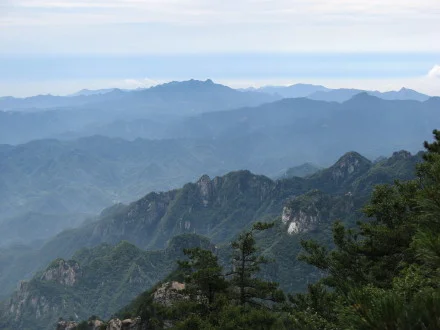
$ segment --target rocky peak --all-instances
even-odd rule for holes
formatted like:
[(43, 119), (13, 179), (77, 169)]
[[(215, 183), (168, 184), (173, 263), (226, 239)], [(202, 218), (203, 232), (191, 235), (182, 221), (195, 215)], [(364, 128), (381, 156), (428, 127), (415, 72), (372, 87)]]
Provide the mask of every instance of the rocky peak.
[(200, 193), (202, 200), (202, 202), (206, 207), (209, 203), (213, 195), (213, 183), (208, 175), (203, 175), (196, 183)]
[(43, 274), (40, 279), (44, 281), (51, 281), (67, 286), (73, 286), (81, 275), (81, 269), (78, 263), (72, 260), (66, 261), (63, 259), (57, 259), (49, 266)]
[(371, 161), (370, 161), (358, 153), (356, 152), (349, 152), (344, 155), (330, 168), (332, 176), (332, 178), (336, 181), (343, 179), (358, 171), (362, 170), (371, 166)]
[(393, 153), (391, 158), (393, 159), (400, 160), (408, 159), (412, 157), (412, 154), (409, 152), (405, 150), (401, 150)]

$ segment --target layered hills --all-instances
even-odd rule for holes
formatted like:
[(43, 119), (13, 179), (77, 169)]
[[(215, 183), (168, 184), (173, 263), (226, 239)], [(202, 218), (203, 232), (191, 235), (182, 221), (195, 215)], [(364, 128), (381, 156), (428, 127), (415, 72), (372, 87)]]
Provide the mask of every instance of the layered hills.
[[(257, 107), (267, 103), (265, 116), (262, 109), (257, 110), (253, 116), (262, 119), (268, 117), (267, 113), (274, 112), (275, 114), (288, 107), (290, 111), (296, 114), (295, 121), (283, 122), (283, 118), (275, 115), (266, 126), (284, 126), (297, 124), (301, 122), (312, 123), (320, 127), (327, 125), (326, 120), (337, 117), (338, 109), (347, 108), (340, 105), (363, 93), (382, 100), (401, 101), (397, 103), (380, 103), (384, 111), (393, 107), (411, 107), (417, 112), (425, 112), (431, 102), (424, 104), (428, 100), (435, 99), (408, 89), (403, 89), (397, 92), (382, 93), (358, 90), (329, 90), (306, 85), (276, 88), (284, 90), (307, 90), (314, 87), (316, 92), (308, 96), (303, 93), (290, 93), (266, 92), (271, 90), (238, 91), (208, 80), (203, 82), (192, 80), (183, 82), (174, 82), (146, 89), (131, 91), (112, 90), (106, 93), (65, 97), (45, 95), (22, 99), (8, 98), (0, 98), (0, 129), (0, 144), (15, 144), (24, 143), (34, 139), (51, 138), (70, 139), (99, 134), (107, 136), (134, 139), (140, 137), (149, 139), (178, 138), (188, 134), (187, 117), (196, 117), (190, 120), (198, 136), (210, 137), (211, 118), (223, 119), (220, 123), (229, 123), (229, 132), (236, 126), (246, 124), (247, 119), (241, 116), (240, 121), (227, 122), (225, 117), (217, 115), (205, 117), (198, 114), (238, 109), (244, 107)], [(317, 102), (306, 103), (304, 100), (290, 101), (283, 103), (276, 102), (284, 98), (297, 98), (301, 96), (316, 101), (326, 101), (327, 105)], [(352, 106), (373, 106), (365, 99), (359, 99)], [(222, 128), (213, 126), (214, 131)], [(417, 122), (424, 120), (423, 115)], [(255, 118), (249, 118), (251, 124)], [(316, 108), (322, 109), (315, 113)]]
[[(415, 164), (420, 160), (420, 155), (413, 156), (407, 152), (401, 151), (374, 164), (356, 152), (347, 153), (332, 166), (305, 178), (296, 177), (275, 181), (260, 175), (255, 175), (248, 171), (233, 172), (221, 177), (210, 178), (203, 175), (197, 182), (187, 184), (181, 188), (161, 193), (151, 193), (137, 201), (127, 205), (116, 205), (103, 211), (101, 216), (75, 229), (64, 231), (34, 250), (16, 247), (3, 252), (1, 281), (4, 295), (15, 285), (13, 280), (42, 269), (30, 282), (21, 285), (18, 291), (3, 304), (3, 319), (8, 319), (8, 324), (37, 325), (43, 329), (60, 317), (86, 318), (92, 314), (108, 317), (141, 292), (165, 277), (181, 254), (181, 249), (188, 241), (192, 244), (208, 244), (217, 251), (223, 261), (228, 254), (228, 242), (255, 221), (278, 219), (276, 227), (262, 236), (260, 242), (265, 255), (276, 260), (276, 266), (263, 269), (262, 276), (278, 281), (283, 289), (292, 292), (303, 290), (307, 282), (316, 279), (318, 275), (296, 261), (300, 240), (311, 235), (319, 238), (323, 242), (330, 241), (330, 228), (332, 221), (338, 218), (349, 224), (360, 218), (358, 211), (365, 202), (374, 184), (391, 182), (395, 179), (408, 179), (413, 177)], [(58, 258), (55, 262), (45, 269), (50, 260)], [(60, 295), (64, 302), (64, 307), (59, 307)], [(104, 296), (106, 303), (96, 301)], [(102, 285), (95, 285), (98, 279)]]
[[(100, 130), (106, 136), (93, 136), (70, 140), (45, 139), (18, 145), (0, 145), (0, 227), (10, 243), (19, 229), (12, 223), (28, 214), (39, 214), (38, 218), (59, 216), (63, 219), (77, 219), (73, 221), (60, 220), (61, 226), (57, 227), (48, 226), (46, 235), (43, 230), (37, 238), (46, 238), (64, 228), (77, 225), (85, 219), (112, 203), (127, 202), (139, 198), (147, 191), (163, 191), (178, 187), (199, 177), (204, 173), (212, 176), (221, 175), (231, 171), (245, 169), (271, 177), (277, 177), (290, 167), (308, 162), (322, 166), (327, 166), (336, 160), (339, 155), (349, 150), (357, 150), (371, 159), (402, 149), (417, 151), (421, 146), (417, 141), (422, 141), (428, 137), (431, 127), (440, 125), (440, 98), (432, 98), (425, 102), (411, 101), (386, 101), (364, 93), (360, 94), (341, 104), (303, 99), (286, 99), (258, 106), (200, 114), (168, 121), (162, 125), (140, 119), (130, 121), (126, 119)], [(0, 113), (0, 115), (25, 117), (37, 115), (46, 116), (51, 124), (58, 123), (51, 120), (49, 112), (28, 113)], [(7, 131), (22, 132), (24, 127), (18, 128), (6, 120), (0, 120), (5, 129), (0, 129), (0, 135)], [(38, 127), (38, 119), (31, 118), (32, 127)], [(48, 132), (43, 125), (37, 132)], [(56, 110), (57, 116), (63, 114), (65, 110)], [(123, 141), (120, 137), (137, 139)], [(154, 136), (161, 139), (145, 139)], [(91, 129), (86, 135), (95, 131)]]

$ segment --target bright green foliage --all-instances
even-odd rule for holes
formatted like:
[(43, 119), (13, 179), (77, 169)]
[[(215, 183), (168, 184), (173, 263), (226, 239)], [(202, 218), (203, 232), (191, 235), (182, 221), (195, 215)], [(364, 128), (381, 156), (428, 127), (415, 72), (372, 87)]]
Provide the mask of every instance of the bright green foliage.
[(423, 156), (424, 162), (418, 166), (416, 180), (405, 182), (397, 182), (392, 186), (378, 186), (373, 193), (369, 204), (364, 208), (364, 212), (371, 220), (359, 223), (357, 228), (347, 229), (339, 222), (334, 223), (333, 234), (335, 248), (330, 251), (314, 241), (304, 241), (303, 246), (306, 253), (302, 255), (301, 259), (323, 271), (325, 275), (319, 283), (309, 286), (308, 293), (294, 296), (290, 299), (294, 306), (293, 319), (300, 329), (386, 329), (391, 330), (440, 329), (440, 155), (440, 131), (434, 131), (435, 143), (425, 143), (427, 153)]

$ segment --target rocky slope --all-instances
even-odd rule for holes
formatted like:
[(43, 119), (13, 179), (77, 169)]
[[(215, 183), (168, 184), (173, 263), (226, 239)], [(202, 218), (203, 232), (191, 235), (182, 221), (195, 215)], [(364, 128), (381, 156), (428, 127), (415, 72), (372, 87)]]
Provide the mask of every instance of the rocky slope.
[[(363, 206), (373, 185), (379, 183), (391, 183), (395, 179), (406, 179), (412, 176), (415, 164), (420, 160), (420, 155), (412, 156), (405, 152), (399, 152), (388, 158), (374, 164), (357, 153), (352, 152), (345, 155), (331, 167), (306, 178), (294, 178), (277, 181), (245, 171), (234, 172), (222, 177), (210, 178), (204, 175), (195, 183), (187, 184), (181, 189), (160, 193), (152, 193), (129, 205), (118, 205), (103, 211), (100, 218), (77, 229), (64, 232), (43, 245), (34, 258), (40, 262), (45, 258), (64, 257), (75, 261), (57, 260), (43, 272), (21, 287), (2, 307), (7, 319), (14, 324), (39, 323), (43, 326), (55, 321), (59, 316), (85, 319), (92, 314), (108, 317), (142, 291), (147, 289), (166, 276), (173, 268), (185, 245), (200, 245), (200, 239), (189, 239), (196, 234), (207, 236), (217, 245), (220, 260), (226, 260), (229, 252), (228, 242), (255, 221), (278, 219), (276, 227), (264, 234), (259, 240), (265, 255), (277, 262), (262, 270), (262, 276), (278, 281), (283, 289), (290, 292), (304, 289), (305, 285), (319, 275), (297, 262), (296, 257), (300, 249), (300, 240), (305, 237), (313, 237), (325, 242), (330, 240), (331, 223), (338, 218), (350, 224), (361, 217), (357, 211)], [(127, 242), (118, 243), (124, 239), (144, 249), (166, 248), (165, 250), (145, 252)], [(21, 265), (21, 271), (29, 268), (16, 259), (13, 266)], [(80, 247), (96, 247), (74, 253)], [(201, 240), (205, 246), (209, 246), (208, 240)], [(30, 260), (28, 255), (21, 260)]]
[(144, 249), (164, 248), (167, 241), (175, 235), (185, 233), (195, 233), (206, 236), (218, 243), (227, 241), (252, 222), (262, 218), (271, 219), (281, 215), (283, 208), (290, 199), (314, 189), (327, 193), (344, 195), (349, 193), (356, 197), (367, 195), (375, 183), (391, 183), (395, 179), (408, 179), (413, 176), (415, 163), (420, 160), (420, 155), (412, 156), (405, 152), (398, 152), (391, 157), (374, 164), (357, 153), (348, 153), (332, 166), (306, 178), (292, 178), (275, 181), (263, 176), (255, 175), (247, 171), (233, 172), (221, 177), (210, 178), (203, 176), (195, 183), (190, 183), (179, 189), (158, 193), (151, 193), (128, 205), (117, 204), (103, 211), (99, 219), (85, 224), (76, 229), (67, 230), (49, 240), (37, 250), (21, 246), (0, 250), (0, 293), (0, 297), (11, 291), (16, 284), (17, 279), (21, 279), (58, 257), (69, 258), (80, 248), (96, 246), (101, 243), (117, 244), (124, 239)]
[[(122, 242), (115, 246), (101, 245), (91, 249), (83, 249), (77, 252), (71, 260), (56, 259), (42, 272), (33, 277), (30, 281), (22, 281), (18, 289), (3, 305), (0, 312), (0, 329), (52, 329), (58, 318), (78, 320), (86, 319), (91, 315), (99, 315), (106, 319), (127, 304), (140, 293), (148, 289), (161, 280), (176, 267), (176, 260), (183, 257), (182, 249), (192, 247), (213, 248), (207, 239), (195, 235), (188, 234), (174, 237), (166, 249), (146, 252), (127, 242)], [(158, 301), (166, 301), (166, 289), (158, 290), (156, 297)], [(70, 323), (65, 323), (67, 328)]]

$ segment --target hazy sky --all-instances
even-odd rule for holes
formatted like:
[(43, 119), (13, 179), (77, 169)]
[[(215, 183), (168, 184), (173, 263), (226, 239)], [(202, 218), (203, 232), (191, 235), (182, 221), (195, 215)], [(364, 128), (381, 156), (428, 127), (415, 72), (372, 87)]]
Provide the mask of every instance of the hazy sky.
[(334, 87), (351, 87), (381, 89), (393, 89), (405, 86), (440, 96), (440, 0), (233, 0), (0, 0), (0, 95), (24, 95), (43, 93), (64, 94), (81, 88), (132, 87), (143, 86), (174, 79), (209, 78), (233, 85), (287, 84), (301, 82), (321, 83)]

